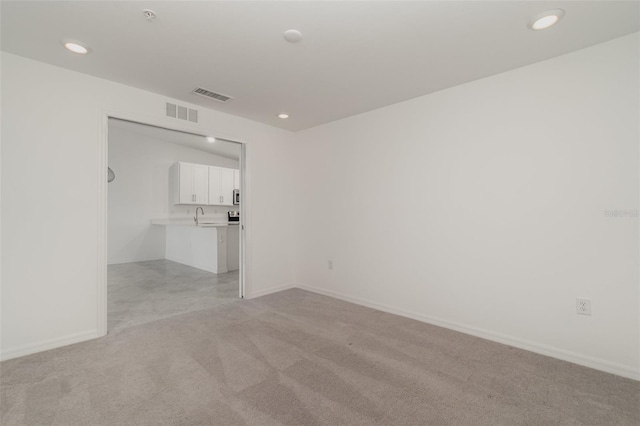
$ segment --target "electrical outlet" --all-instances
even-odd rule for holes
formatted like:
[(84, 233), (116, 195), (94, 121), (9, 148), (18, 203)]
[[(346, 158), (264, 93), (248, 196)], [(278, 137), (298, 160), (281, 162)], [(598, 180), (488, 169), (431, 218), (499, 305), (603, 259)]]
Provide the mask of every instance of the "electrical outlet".
[(328, 260), (328, 268), (329, 270), (333, 270), (333, 262), (332, 260)]
[(591, 315), (591, 301), (590, 299), (582, 298), (577, 298), (576, 301), (576, 310), (577, 314), (586, 315)]

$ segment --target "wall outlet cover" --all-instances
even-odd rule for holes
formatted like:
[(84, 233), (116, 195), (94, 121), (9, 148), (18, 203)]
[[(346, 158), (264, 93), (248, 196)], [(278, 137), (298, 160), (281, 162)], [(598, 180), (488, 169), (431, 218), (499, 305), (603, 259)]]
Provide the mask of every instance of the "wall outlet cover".
[(584, 315), (591, 315), (591, 299), (581, 298), (577, 298), (576, 301), (576, 310), (577, 314)]

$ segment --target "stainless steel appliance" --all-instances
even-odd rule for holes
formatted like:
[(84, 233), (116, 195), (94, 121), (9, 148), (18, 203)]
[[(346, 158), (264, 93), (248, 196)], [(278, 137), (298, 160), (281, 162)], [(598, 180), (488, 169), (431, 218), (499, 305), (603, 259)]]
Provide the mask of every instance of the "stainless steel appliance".
[(228, 221), (231, 222), (238, 222), (240, 219), (240, 212), (238, 211), (229, 211), (228, 214)]
[(233, 191), (233, 204), (235, 205), (239, 205), (240, 203), (240, 191), (236, 189), (234, 190)]

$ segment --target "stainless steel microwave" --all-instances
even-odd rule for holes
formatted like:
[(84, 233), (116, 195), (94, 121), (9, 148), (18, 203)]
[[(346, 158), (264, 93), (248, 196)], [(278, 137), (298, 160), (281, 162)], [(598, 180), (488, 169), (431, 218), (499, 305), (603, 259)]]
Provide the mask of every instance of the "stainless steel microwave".
[(233, 191), (233, 205), (239, 205), (240, 203), (240, 191), (236, 189), (236, 190)]

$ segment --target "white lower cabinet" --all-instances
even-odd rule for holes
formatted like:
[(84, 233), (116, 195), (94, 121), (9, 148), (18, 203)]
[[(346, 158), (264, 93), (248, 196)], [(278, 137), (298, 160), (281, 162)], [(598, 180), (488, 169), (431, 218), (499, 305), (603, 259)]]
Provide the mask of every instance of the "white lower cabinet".
[(227, 265), (227, 227), (214, 227), (178, 226), (166, 226), (166, 259), (180, 263), (217, 274), (228, 272)]
[(227, 229), (227, 267), (228, 271), (234, 271), (239, 269), (240, 263), (240, 254), (239, 225), (230, 225)]

